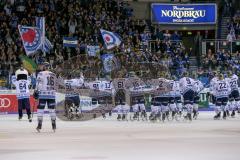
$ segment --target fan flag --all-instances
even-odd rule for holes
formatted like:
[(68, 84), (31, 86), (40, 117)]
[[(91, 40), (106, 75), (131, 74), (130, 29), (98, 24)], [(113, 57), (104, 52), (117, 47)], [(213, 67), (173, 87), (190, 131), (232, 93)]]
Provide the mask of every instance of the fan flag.
[(103, 38), (106, 49), (111, 49), (120, 45), (121, 43), (121, 39), (118, 35), (118, 34), (108, 31), (101, 29), (100, 30), (101, 34)]
[(41, 34), (43, 39), (42, 42), (43, 42), (41, 48), (41, 50), (44, 52), (48, 52), (46, 53), (50, 52), (50, 51), (53, 47), (53, 46), (49, 40), (48, 40), (46, 36), (45, 38), (45, 17), (36, 17), (35, 19), (36, 23), (36, 27), (37, 27), (41, 30)]
[(18, 28), (23, 44), (25, 51), (28, 56), (35, 52), (39, 49), (41, 48), (42, 44), (42, 40), (41, 31), (40, 29), (35, 27), (31, 27), (23, 26), (19, 25)]
[(36, 17), (36, 27), (23, 26), (21, 25), (18, 26), (19, 32), (20, 33), (24, 48), (27, 55), (28, 56), (32, 54), (38, 50), (39, 49), (43, 51), (41, 52), (50, 52), (50, 51), (53, 47), (53, 46), (49, 40), (45, 37), (45, 17)]

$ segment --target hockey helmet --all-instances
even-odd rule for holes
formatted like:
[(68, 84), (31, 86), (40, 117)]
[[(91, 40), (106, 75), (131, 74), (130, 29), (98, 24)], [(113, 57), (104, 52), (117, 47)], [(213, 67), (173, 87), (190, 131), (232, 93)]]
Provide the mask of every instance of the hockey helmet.
[(189, 74), (186, 70), (183, 74), (183, 77), (188, 77), (189, 75)]
[(43, 70), (47, 70), (50, 69), (50, 64), (47, 62), (43, 62), (42, 64), (44, 68)]
[(233, 71), (227, 71), (227, 76), (230, 77), (231, 77), (233, 73), (231, 72)]
[(18, 69), (15, 73), (15, 77), (16, 75), (17, 80), (27, 80), (28, 78), (28, 71), (26, 69), (22, 68), (20, 69)]
[(222, 80), (224, 79), (224, 75), (221, 73), (219, 73), (218, 76), (219, 79)]

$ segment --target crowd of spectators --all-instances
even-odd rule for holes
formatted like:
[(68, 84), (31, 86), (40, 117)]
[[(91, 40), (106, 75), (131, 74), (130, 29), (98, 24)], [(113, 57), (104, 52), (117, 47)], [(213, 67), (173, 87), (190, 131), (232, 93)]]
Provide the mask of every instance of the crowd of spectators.
[[(158, 70), (163, 70), (179, 77), (183, 72), (189, 69), (190, 63), (190, 57), (193, 53), (192, 48), (185, 48), (182, 42), (182, 37), (181, 32), (171, 32), (167, 30), (163, 30), (157, 25), (152, 24), (145, 20), (136, 20), (132, 14), (132, 10), (128, 4), (124, 1), (106, 0), (82, 0), (78, 1), (72, 0), (36, 0), (32, 1), (18, 0), (1, 0), (0, 5), (0, 78), (9, 79), (9, 75), (13, 74), (17, 67), (20, 60), (18, 55), (25, 54), (20, 37), (17, 31), (17, 25), (35, 26), (35, 16), (46, 16), (46, 36), (53, 43), (53, 48), (47, 55), (40, 52), (30, 57), (38, 64), (46, 61), (50, 62), (53, 69), (58, 72), (74, 73), (83, 72), (87, 78), (101, 77), (106, 76), (101, 58), (101, 55), (107, 53), (114, 53), (116, 61), (120, 68), (118, 72), (114, 72), (112, 76), (117, 75), (125, 75), (130, 71), (135, 71), (138, 76), (147, 77), (153, 77), (157, 75)], [(203, 69), (215, 69), (217, 65), (225, 66), (230, 64), (230, 58), (233, 65), (238, 67), (238, 61), (231, 54), (224, 50), (214, 54), (209, 51), (203, 59)], [(100, 31), (101, 28), (118, 33), (121, 37), (123, 42), (121, 46), (110, 51), (104, 49)], [(78, 43), (78, 48), (69, 48), (63, 47), (63, 36), (72, 37), (77, 37)], [(87, 45), (95, 45), (100, 46), (100, 54), (97, 56), (89, 56), (86, 52)], [(234, 33), (239, 34), (239, 12), (236, 12), (231, 30), (234, 28)]]
[(228, 30), (229, 32), (227, 36), (227, 40), (230, 42), (232, 42), (236, 40), (240, 40), (240, 10), (237, 10), (236, 15), (235, 13), (234, 18), (233, 16), (228, 24)]
[[(239, 56), (240, 56), (239, 52), (240, 46), (240, 10), (235, 11), (234, 7), (234, 3), (230, 0), (223, 0), (223, 12), (222, 16), (225, 17), (230, 17), (230, 21), (229, 21), (227, 26), (228, 32), (226, 39), (228, 41), (219, 41), (218, 47), (221, 49), (208, 49), (207, 53), (201, 57), (202, 61), (201, 68), (199, 69), (202, 75), (209, 77), (207, 73), (212, 73), (212, 71), (216, 71), (217, 70), (223, 72), (223, 73), (229, 70), (233, 70), (236, 74), (240, 75), (240, 60)], [(213, 44), (214, 46), (214, 41)]]
[[(71, 61), (71, 57), (79, 57), (78, 65), (72, 62), (70, 66), (75, 69), (79, 69), (86, 72), (86, 74), (91, 74), (91, 77), (97, 76), (101, 76), (102, 64), (100, 57), (89, 57), (86, 53), (86, 45), (99, 45), (101, 49), (101, 54), (109, 52), (103, 49), (103, 44), (100, 32), (100, 27), (117, 33), (122, 36), (123, 44), (119, 47), (111, 52), (118, 53), (116, 57), (120, 64), (122, 71), (129, 71), (129, 65), (140, 74), (144, 74), (137, 70), (146, 68), (146, 63), (152, 63), (149, 65), (158, 65), (165, 66), (166, 71), (169, 68), (176, 69), (179, 74), (189, 66), (189, 56), (185, 53), (185, 49), (181, 43), (175, 41), (181, 41), (181, 35), (176, 32), (170, 34), (169, 31), (161, 31), (157, 26), (151, 26), (150, 31), (146, 31), (148, 24), (145, 20), (135, 20), (132, 15), (132, 10), (126, 2), (110, 0), (84, 0), (78, 1), (70, 0), (41, 0), (27, 1), (21, 0), (17, 1), (13, 0), (4, 0), (0, 2), (0, 58), (1, 62), (0, 67), (1, 77), (7, 77), (14, 72), (19, 61), (19, 55), (24, 54), (24, 51), (21, 40), (17, 31), (17, 25), (35, 26), (35, 16), (42, 16), (46, 17), (46, 35), (52, 43), (54, 47), (49, 54), (43, 54), (40, 52), (31, 57), (37, 64), (48, 61), (54, 69), (59, 71), (66, 70), (67, 66), (64, 66), (64, 61)], [(62, 42), (64, 36), (72, 36), (78, 38), (79, 46), (76, 48), (64, 48)], [(148, 41), (156, 40), (154, 52), (147, 50)], [(147, 68), (144, 73), (149, 71)], [(95, 68), (90, 72), (91, 68)]]

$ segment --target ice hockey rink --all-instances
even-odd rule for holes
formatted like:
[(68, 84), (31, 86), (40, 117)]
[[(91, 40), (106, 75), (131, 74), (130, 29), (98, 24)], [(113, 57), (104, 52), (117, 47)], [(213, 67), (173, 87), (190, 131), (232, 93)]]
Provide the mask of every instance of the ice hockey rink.
[(44, 118), (42, 133), (37, 133), (35, 129), (36, 125), (36, 115), (34, 115), (34, 121), (30, 123), (25, 119), (21, 121), (17, 121), (17, 115), (0, 115), (0, 159), (4, 160), (79, 160), (147, 160), (151, 159), (158, 160), (158, 159), (171, 160), (238, 160), (240, 156), (240, 114), (235, 118), (230, 118), (227, 120), (212, 120), (213, 112), (200, 112), (199, 119), (192, 122), (163, 122), (155, 123), (138, 121), (134, 122), (117, 122), (114, 116), (105, 120), (101, 118), (84, 122), (75, 121), (69, 122), (58, 120), (56, 133), (52, 132), (48, 114)]

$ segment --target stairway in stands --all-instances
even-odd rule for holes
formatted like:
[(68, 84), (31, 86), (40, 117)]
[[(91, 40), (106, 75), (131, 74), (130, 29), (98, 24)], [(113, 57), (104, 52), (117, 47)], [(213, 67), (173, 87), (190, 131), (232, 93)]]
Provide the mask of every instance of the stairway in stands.
[[(222, 19), (221, 23), (219, 27), (220, 27), (220, 39), (226, 39), (229, 32), (228, 29), (228, 23), (231, 19), (232, 18), (228, 17), (223, 16)], [(226, 45), (220, 45), (220, 49), (226, 49), (229, 47)]]
[(197, 60), (195, 56), (191, 56), (189, 59), (190, 63), (189, 71), (192, 73), (196, 73), (198, 68), (197, 65)]

